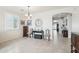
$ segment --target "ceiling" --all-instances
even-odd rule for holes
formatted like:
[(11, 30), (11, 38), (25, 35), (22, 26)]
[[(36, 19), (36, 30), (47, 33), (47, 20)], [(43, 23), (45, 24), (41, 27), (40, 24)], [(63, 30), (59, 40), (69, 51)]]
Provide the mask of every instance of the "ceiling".
[[(68, 6), (30, 6), (30, 13), (36, 13), (46, 11), (50, 10), (54, 10), (64, 8)], [(23, 6), (0, 6), (0, 8), (6, 10), (14, 12), (21, 14), (23, 14), (27, 13), (28, 7), (26, 6), (27, 7)]]
[(60, 13), (58, 14), (57, 14), (53, 16), (53, 20), (56, 20), (63, 19), (63, 18), (68, 16), (68, 15), (72, 16), (72, 13)]

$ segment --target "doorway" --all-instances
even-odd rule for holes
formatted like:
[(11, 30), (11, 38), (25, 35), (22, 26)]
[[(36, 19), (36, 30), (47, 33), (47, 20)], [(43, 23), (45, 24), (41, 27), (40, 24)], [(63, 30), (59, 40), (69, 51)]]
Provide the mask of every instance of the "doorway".
[[(55, 35), (56, 33), (63, 36), (63, 33), (62, 32), (64, 28), (65, 27), (66, 28), (64, 29), (68, 31), (68, 35), (67, 33), (68, 37), (66, 38), (71, 38), (71, 33), (72, 21), (72, 13), (61, 13), (57, 14), (52, 17), (52, 35)], [(58, 31), (56, 32), (54, 34), (54, 31)], [(64, 27), (62, 26), (64, 25)]]

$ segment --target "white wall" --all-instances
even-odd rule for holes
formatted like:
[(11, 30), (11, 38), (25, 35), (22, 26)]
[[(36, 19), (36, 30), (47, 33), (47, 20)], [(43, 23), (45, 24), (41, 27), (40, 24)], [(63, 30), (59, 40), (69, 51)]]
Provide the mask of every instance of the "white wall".
[(11, 30), (5, 31), (5, 16), (9, 14), (10, 15), (15, 15), (20, 16), (18, 14), (4, 10), (0, 9), (0, 43), (8, 40), (16, 39), (21, 37), (21, 33), (20, 35), (21, 31), (20, 29), (16, 30)]
[(50, 29), (51, 33), (52, 31), (51, 32), (52, 28), (52, 17), (50, 13), (48, 12), (44, 12), (46, 13), (40, 13), (33, 15), (33, 19), (31, 20), (33, 20), (32, 24), (34, 25), (32, 26), (34, 29), (38, 27), (35, 26), (35, 20), (37, 19), (41, 19), (43, 23), (42, 28), (45, 32), (46, 29)]
[[(48, 27), (50, 29), (51, 33), (51, 40), (52, 38), (52, 16), (59, 13), (65, 12), (66, 13), (67, 12), (72, 13), (72, 32), (79, 32), (79, 25), (78, 27), (79, 23), (79, 8), (77, 8), (73, 10), (73, 8), (63, 8), (65, 9), (52, 10), (38, 13), (32, 14), (32, 22), (33, 20), (31, 28), (35, 28), (35, 20), (38, 18), (42, 20), (43, 22), (43, 27), (42, 25), (44, 32)], [(19, 15), (12, 12), (0, 10), (0, 42), (1, 42), (9, 40), (16, 39), (22, 37), (22, 25), (21, 28), (19, 30), (7, 31), (5, 33), (4, 28), (4, 22), (5, 18), (4, 20), (5, 17), (4, 17), (6, 13), (8, 13), (12, 15)], [(71, 22), (70, 20), (69, 22)], [(71, 29), (70, 30), (71, 32)]]
[(73, 12), (72, 19), (72, 32), (76, 32), (79, 33), (79, 7), (75, 8), (73, 8)]
[(52, 38), (52, 34), (53, 36), (52, 31), (52, 16), (59, 13), (65, 12), (66, 13), (67, 12), (72, 13), (72, 8), (63, 8), (65, 9), (52, 10), (46, 12), (42, 12), (34, 14), (31, 15), (33, 15), (32, 18), (32, 22), (33, 20), (32, 24), (32, 28), (35, 28), (35, 20), (39, 18), (40, 19), (43, 21), (43, 27), (42, 25), (44, 32), (47, 28), (50, 29), (51, 35), (51, 40)]

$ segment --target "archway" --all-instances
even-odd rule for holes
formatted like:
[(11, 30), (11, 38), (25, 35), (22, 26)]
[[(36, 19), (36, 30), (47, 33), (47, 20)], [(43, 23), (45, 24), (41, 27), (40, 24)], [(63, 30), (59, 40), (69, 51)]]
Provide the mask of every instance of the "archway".
[(52, 17), (52, 35), (54, 35), (53, 31), (54, 33), (54, 26), (56, 26), (56, 28), (57, 34), (62, 35), (63, 27), (63, 25), (68, 32), (68, 38), (71, 38), (71, 33), (72, 21), (72, 13), (63, 12), (65, 13), (60, 13), (56, 14), (53, 16)]

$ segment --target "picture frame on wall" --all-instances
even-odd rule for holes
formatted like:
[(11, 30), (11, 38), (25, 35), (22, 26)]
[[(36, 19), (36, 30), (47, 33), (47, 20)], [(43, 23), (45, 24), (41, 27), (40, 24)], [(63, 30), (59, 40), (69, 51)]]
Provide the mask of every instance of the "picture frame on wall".
[(21, 25), (24, 25), (25, 23), (25, 21), (21, 20)]
[(67, 25), (67, 18), (66, 20), (66, 27)]
[(32, 20), (27, 20), (27, 26), (31, 26), (32, 24)]

